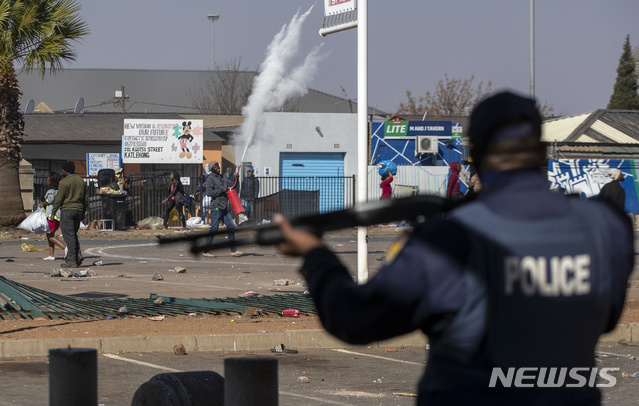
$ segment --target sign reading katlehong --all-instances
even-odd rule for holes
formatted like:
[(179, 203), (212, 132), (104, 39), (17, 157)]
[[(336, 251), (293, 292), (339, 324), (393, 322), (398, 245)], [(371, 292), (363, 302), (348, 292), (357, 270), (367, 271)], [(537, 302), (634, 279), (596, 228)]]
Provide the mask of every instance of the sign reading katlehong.
[(162, 163), (201, 164), (203, 159), (203, 120), (191, 120), (175, 119), (169, 120), (155, 119), (126, 119), (124, 123), (124, 134), (122, 138), (122, 163)]

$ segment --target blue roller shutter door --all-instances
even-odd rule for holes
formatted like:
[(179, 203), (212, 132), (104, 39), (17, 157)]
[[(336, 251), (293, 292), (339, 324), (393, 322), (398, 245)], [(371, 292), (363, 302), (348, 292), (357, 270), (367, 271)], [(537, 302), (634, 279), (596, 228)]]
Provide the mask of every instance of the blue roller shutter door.
[(335, 211), (343, 209), (344, 205), (344, 153), (280, 153), (280, 175), (282, 179), (282, 189), (297, 190), (319, 191), (319, 209), (320, 213)]

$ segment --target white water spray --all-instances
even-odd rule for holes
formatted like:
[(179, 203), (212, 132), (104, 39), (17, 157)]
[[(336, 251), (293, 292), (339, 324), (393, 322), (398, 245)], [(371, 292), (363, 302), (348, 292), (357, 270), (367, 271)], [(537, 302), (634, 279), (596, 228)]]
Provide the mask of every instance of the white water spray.
[(246, 143), (240, 162), (242, 164), (249, 146), (255, 141), (258, 127), (263, 123), (263, 112), (280, 108), (291, 98), (305, 95), (308, 91), (308, 84), (316, 72), (319, 60), (325, 56), (319, 52), (322, 45), (315, 47), (306, 57), (302, 64), (293, 68), (288, 68), (298, 51), (302, 25), (312, 10), (313, 6), (301, 16), (299, 10), (293, 17), (289, 24), (284, 26), (275, 36), (267, 49), (267, 55), (260, 67), (260, 74), (254, 78), (252, 93), (242, 111), (244, 120), (236, 136), (245, 141)]

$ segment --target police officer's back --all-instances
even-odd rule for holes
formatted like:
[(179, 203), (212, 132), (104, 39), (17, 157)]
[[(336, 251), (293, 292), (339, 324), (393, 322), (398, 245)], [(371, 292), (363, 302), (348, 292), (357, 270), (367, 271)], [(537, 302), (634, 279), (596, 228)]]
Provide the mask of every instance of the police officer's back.
[(425, 222), (392, 248), (390, 261), (367, 284), (357, 285), (337, 257), (312, 235), (292, 229), (287, 222), (281, 224), (287, 242), (279, 247), (286, 253), (306, 256), (302, 270), (323, 323), (329, 332), (350, 343), (366, 343), (388, 338), (419, 329), (429, 335), (430, 349), (427, 367), (419, 388), (419, 404), (577, 404), (582, 405), (599, 404), (600, 396), (593, 375), (595, 345), (600, 335), (614, 328), (622, 311), (627, 280), (633, 266), (632, 230), (628, 218), (596, 200), (584, 202), (552, 193), (540, 169), (545, 164), (545, 149), (541, 142), (541, 119), (533, 101), (510, 93), (500, 93), (480, 103), (471, 116), (470, 137), (473, 145), (471, 154), (482, 182), (482, 190), (475, 200), (454, 210), (447, 217)]

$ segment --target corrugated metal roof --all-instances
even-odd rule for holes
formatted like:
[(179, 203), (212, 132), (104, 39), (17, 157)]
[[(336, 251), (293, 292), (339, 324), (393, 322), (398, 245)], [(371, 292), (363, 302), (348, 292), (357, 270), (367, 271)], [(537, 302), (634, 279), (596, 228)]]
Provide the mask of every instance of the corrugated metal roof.
[(103, 114), (98, 113), (70, 114), (61, 114), (34, 114), (24, 115), (25, 123), (25, 134), (24, 143), (78, 142), (85, 143), (97, 142), (102, 143), (120, 143), (123, 132), (124, 119), (174, 119), (183, 120), (204, 119), (204, 141), (224, 141), (214, 132), (220, 127), (226, 128), (239, 126), (244, 119), (240, 116), (206, 116), (171, 114), (113, 114), (109, 113)]
[(542, 126), (542, 142), (556, 142), (606, 143), (639, 144), (639, 111), (601, 110), (593, 112), (544, 122)]
[[(63, 69), (52, 75), (48, 75), (44, 79), (38, 74), (21, 72), (18, 76), (19, 84), (23, 95), (20, 101), (21, 106), (26, 106), (29, 100), (33, 99), (36, 103), (45, 102), (54, 112), (71, 112), (81, 96), (84, 100), (84, 112), (109, 113), (121, 113), (121, 106), (115, 102), (115, 91), (124, 86), (126, 94), (129, 98), (125, 103), (126, 111), (130, 113), (162, 113), (197, 114), (201, 112), (194, 107), (193, 97), (206, 87), (213, 71), (178, 70), (95, 69)], [(293, 102), (295, 110), (301, 112), (334, 113), (355, 113), (357, 109), (357, 102), (308, 88), (308, 93)], [(245, 71), (240, 73), (240, 80), (252, 81), (257, 72)], [(382, 111), (369, 107), (369, 114), (387, 115)], [(222, 75), (224, 71), (215, 71)]]
[(602, 134), (607, 138), (611, 140), (616, 143), (626, 144), (627, 143), (638, 143), (639, 141), (614, 127), (606, 123), (601, 120), (597, 120), (591, 127), (593, 130), (597, 131)]
[(542, 126), (542, 142), (561, 142), (566, 140), (574, 131), (577, 128), (589, 117), (591, 113), (585, 113), (579, 115), (561, 118), (544, 122)]

